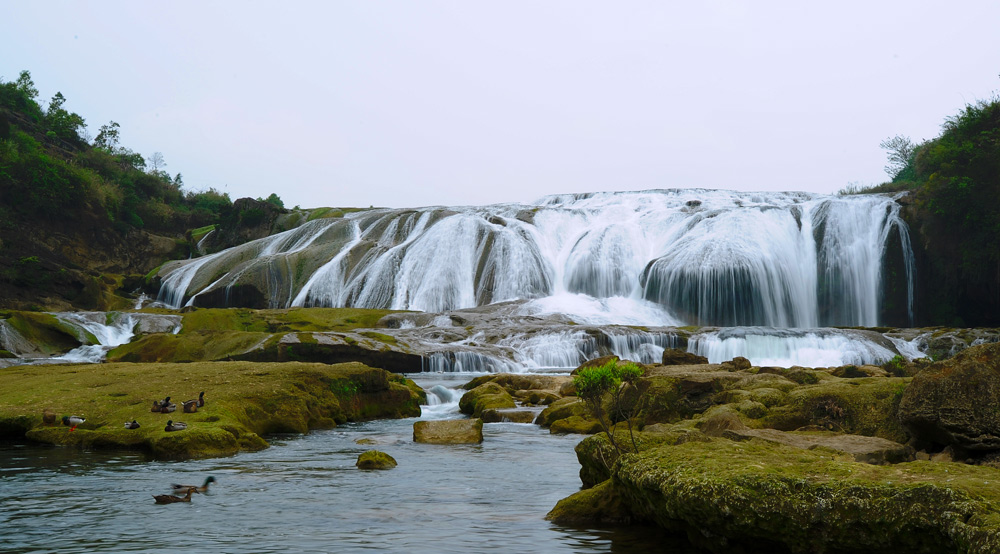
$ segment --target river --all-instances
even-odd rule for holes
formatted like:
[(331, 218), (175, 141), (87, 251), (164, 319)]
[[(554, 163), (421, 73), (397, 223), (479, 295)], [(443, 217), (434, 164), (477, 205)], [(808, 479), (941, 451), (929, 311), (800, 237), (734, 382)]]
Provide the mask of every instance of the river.
[[(553, 435), (533, 424), (486, 423), (482, 445), (426, 445), (412, 442), (413, 418), (355, 423), (307, 434), (271, 437), (271, 449), (224, 458), (184, 461), (153, 461), (139, 453), (115, 453), (21, 444), (0, 444), (0, 553), (158, 552), (181, 549), (212, 553), (415, 552), (442, 553), (517, 552), (666, 552), (688, 554), (696, 550), (654, 529), (639, 526), (607, 529), (570, 528), (553, 525), (543, 518), (556, 502), (581, 488), (574, 447), (582, 437)], [(207, 494), (195, 495), (191, 502), (157, 506), (150, 495), (168, 493), (171, 483), (201, 484), (208, 475), (217, 478)], [(359, 454), (370, 449), (382, 450), (398, 460), (398, 468), (385, 471), (361, 471), (354, 466)], [(473, 377), (469, 374), (410, 374), (426, 390), (439, 386), (452, 391)], [(455, 397), (423, 408), (421, 419), (460, 418)], [(358, 444), (359, 439), (369, 439), (375, 444)]]

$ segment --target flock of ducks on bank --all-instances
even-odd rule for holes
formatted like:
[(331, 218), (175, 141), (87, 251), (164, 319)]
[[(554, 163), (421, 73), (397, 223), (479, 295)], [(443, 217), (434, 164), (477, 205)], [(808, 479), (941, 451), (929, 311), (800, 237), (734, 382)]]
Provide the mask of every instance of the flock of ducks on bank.
[[(153, 401), (151, 412), (156, 413), (173, 413), (176, 409), (176, 404), (170, 401), (170, 396), (167, 396), (164, 400), (160, 401), (156, 400)], [(205, 404), (204, 397), (205, 391), (199, 393), (198, 398), (182, 402), (183, 413), (196, 413), (199, 407), (203, 407)], [(70, 427), (69, 431), (75, 431), (78, 426), (87, 420), (83, 417), (75, 415), (61, 417), (62, 424)], [(187, 424), (179, 421), (168, 420), (168, 421), (163, 431), (172, 432), (183, 430), (187, 428)], [(134, 418), (132, 421), (124, 423), (124, 428), (131, 430), (137, 429), (141, 426)]]
[(160, 504), (166, 504), (182, 502), (190, 502), (192, 493), (204, 493), (208, 492), (209, 484), (217, 481), (213, 476), (208, 476), (202, 486), (190, 485), (182, 485), (176, 484), (172, 485), (173, 494), (157, 495), (153, 495), (155, 503)]

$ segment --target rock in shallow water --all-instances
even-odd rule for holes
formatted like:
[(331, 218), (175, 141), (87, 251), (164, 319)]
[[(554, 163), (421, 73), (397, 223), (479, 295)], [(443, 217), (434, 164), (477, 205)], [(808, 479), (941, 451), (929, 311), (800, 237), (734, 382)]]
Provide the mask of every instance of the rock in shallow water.
[(456, 420), (418, 421), (413, 425), (413, 440), (420, 443), (437, 444), (477, 444), (483, 442), (483, 421), (479, 419), (460, 419)]
[(370, 450), (361, 454), (356, 462), (356, 466), (360, 469), (369, 469), (374, 470), (391, 469), (397, 466), (396, 460), (391, 456), (383, 452), (375, 450)]

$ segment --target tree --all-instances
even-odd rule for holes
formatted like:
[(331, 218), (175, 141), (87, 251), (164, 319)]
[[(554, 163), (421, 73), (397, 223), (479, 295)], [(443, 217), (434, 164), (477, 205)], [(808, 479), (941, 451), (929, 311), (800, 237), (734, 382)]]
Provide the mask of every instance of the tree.
[[(615, 435), (614, 428), (615, 424), (622, 421), (626, 423), (632, 447), (631, 452), (638, 452), (633, 432), (630, 411), (627, 407), (626, 394), (637, 390), (637, 384), (643, 374), (642, 368), (635, 363), (612, 360), (601, 366), (580, 369), (573, 381), (578, 396), (583, 399), (603, 430), (615, 452), (620, 455), (625, 449), (619, 442)], [(604, 410), (607, 403), (608, 410)]]
[(38, 95), (39, 92), (34, 83), (28, 70), (22, 70), (16, 83), (16, 89), (31, 99), (35, 99)]
[(94, 140), (94, 147), (101, 148), (113, 154), (118, 147), (120, 135), (119, 128), (119, 124), (111, 120), (109, 123), (100, 127), (98, 134)]
[(57, 92), (53, 97), (50, 102), (45, 116), (45, 120), (51, 132), (64, 139), (70, 139), (79, 140), (79, 131), (86, 127), (85, 120), (77, 114), (69, 112), (61, 107), (67, 102), (61, 92)]
[(161, 169), (167, 165), (164, 160), (163, 154), (160, 152), (155, 152), (146, 158), (147, 164), (148, 169), (149, 168), (150, 172), (155, 174), (158, 173)]
[(907, 137), (898, 134), (897, 136), (884, 140), (880, 143), (880, 147), (887, 151), (888, 164), (884, 168), (887, 174), (894, 179), (909, 165), (916, 152), (917, 146)]

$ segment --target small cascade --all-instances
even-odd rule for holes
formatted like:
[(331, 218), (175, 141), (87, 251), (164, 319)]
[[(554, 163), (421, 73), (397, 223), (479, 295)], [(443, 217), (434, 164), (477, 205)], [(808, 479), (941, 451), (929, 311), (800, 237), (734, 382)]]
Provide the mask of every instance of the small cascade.
[(137, 320), (133, 314), (116, 312), (68, 312), (53, 314), (61, 321), (77, 330), (77, 337), (83, 345), (50, 360), (54, 362), (89, 363), (98, 363), (102, 361), (110, 349), (128, 343), (134, 335)]
[(741, 356), (749, 359), (753, 365), (785, 367), (797, 366), (812, 367), (832, 367), (848, 365), (882, 364), (899, 354), (891, 340), (876, 332), (832, 329), (801, 330), (745, 327), (741, 328), (730, 328), (698, 334), (688, 340), (688, 351), (707, 357), (710, 363), (720, 363)]

